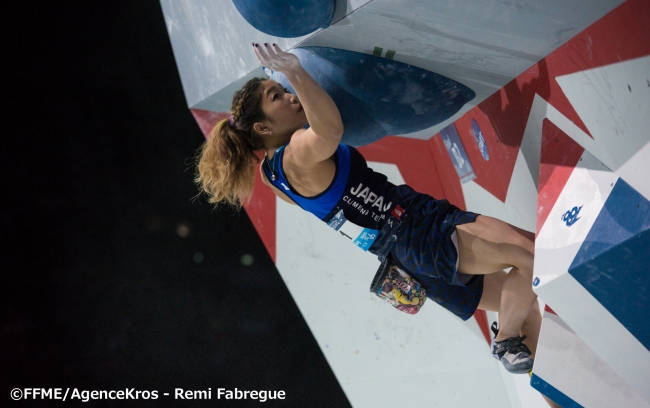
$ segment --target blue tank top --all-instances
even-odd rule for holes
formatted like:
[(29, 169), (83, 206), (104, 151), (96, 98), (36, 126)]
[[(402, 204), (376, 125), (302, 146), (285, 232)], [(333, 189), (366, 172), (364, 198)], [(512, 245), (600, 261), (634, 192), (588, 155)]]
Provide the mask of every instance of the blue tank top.
[(392, 212), (396, 209), (404, 211), (429, 199), (429, 196), (415, 191), (407, 185), (396, 186), (388, 181), (386, 176), (369, 168), (365, 159), (355, 148), (341, 143), (332, 157), (336, 165), (336, 170), (333, 180), (327, 189), (318, 195), (311, 197), (305, 197), (296, 192), (287, 180), (282, 163), (285, 146), (279, 147), (271, 159), (266, 158), (263, 167), (266, 176), (270, 183), (283, 192), (300, 207), (327, 223), (342, 210), (346, 219), (359, 226), (370, 229), (381, 230), (386, 223)]

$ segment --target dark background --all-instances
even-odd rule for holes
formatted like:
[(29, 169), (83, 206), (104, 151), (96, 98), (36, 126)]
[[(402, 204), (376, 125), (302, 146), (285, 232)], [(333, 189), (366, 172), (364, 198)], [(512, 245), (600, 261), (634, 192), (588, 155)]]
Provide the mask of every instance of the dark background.
[[(159, 3), (155, 0), (92, 2), (13, 2), (3, 10), (3, 101), (0, 220), (0, 334), (0, 406), (83, 405), (69, 402), (11, 401), (9, 391), (16, 387), (67, 387), (91, 390), (146, 389), (172, 393), (175, 387), (197, 390), (212, 388), (211, 406), (259, 406), (259, 402), (216, 401), (216, 388), (286, 391), (284, 404), (267, 403), (262, 406), (345, 406), (349, 404), (246, 214), (228, 209), (213, 209), (204, 199), (194, 200), (192, 157), (204, 138), (187, 107)], [(156, 401), (94, 401), (83, 406), (197, 405), (197, 401), (178, 401), (162, 396)], [(255, 260), (251, 266), (241, 262), (244, 257)]]

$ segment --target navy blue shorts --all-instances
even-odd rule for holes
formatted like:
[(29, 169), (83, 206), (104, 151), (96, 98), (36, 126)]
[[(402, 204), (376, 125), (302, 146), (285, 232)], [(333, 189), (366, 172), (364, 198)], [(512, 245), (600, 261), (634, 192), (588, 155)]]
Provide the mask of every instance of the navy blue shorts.
[(452, 236), (455, 232), (455, 226), (475, 221), (478, 214), (461, 210), (445, 200), (436, 200), (432, 198), (412, 213), (407, 210), (409, 218), (401, 229), (391, 253), (396, 263), (421, 283), (426, 290), (427, 297), (449, 310), (463, 320), (469, 319), (475, 312), (483, 292), (483, 275), (467, 275), (458, 273), (456, 269), (458, 255)]

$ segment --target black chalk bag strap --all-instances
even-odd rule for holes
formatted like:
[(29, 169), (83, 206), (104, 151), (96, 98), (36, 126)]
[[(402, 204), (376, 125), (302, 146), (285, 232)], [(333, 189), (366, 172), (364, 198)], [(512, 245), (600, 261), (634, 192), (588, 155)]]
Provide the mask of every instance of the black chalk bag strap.
[(371, 283), (370, 292), (375, 293), (380, 289), (386, 278), (390, 270), (391, 266), (392, 259), (390, 257), (386, 257), (379, 267)]

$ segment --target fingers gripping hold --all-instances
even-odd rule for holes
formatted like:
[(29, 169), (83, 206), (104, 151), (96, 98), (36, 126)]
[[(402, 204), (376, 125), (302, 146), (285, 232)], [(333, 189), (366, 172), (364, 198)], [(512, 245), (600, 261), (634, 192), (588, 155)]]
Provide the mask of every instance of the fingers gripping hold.
[(280, 72), (285, 74), (299, 67), (300, 63), (297, 57), (293, 54), (285, 52), (276, 44), (265, 43), (261, 45), (258, 43), (253, 43), (253, 50), (260, 64), (272, 70)]

